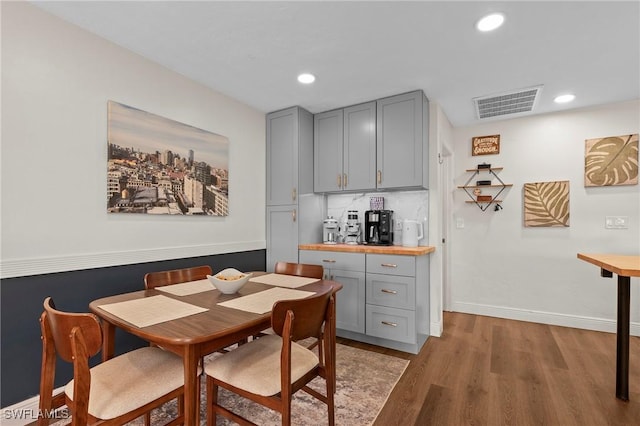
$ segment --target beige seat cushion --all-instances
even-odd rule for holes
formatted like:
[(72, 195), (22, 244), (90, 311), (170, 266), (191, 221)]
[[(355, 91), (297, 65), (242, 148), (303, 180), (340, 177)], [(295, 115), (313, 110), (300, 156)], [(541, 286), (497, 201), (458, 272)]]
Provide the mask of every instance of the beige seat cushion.
[[(268, 335), (243, 345), (232, 351), (208, 362), (205, 366), (205, 373), (215, 378), (234, 386), (262, 396), (271, 396), (281, 392), (280, 359), (282, 344), (282, 338), (277, 335)], [(292, 343), (291, 377), (294, 382), (317, 366), (319, 362), (317, 355), (313, 352), (296, 343)]]
[[(155, 347), (145, 347), (119, 356), (91, 368), (91, 382), (88, 412), (99, 419), (112, 419), (146, 404), (184, 385), (184, 374), (182, 359), (174, 354)], [(65, 388), (65, 392), (69, 398), (73, 400), (73, 379)]]

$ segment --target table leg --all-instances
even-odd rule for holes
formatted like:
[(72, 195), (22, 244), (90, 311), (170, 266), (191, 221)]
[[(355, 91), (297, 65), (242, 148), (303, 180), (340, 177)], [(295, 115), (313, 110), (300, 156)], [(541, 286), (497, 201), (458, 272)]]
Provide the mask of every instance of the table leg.
[(629, 345), (630, 323), (630, 277), (618, 275), (617, 321), (617, 343), (616, 366), (616, 397), (625, 401), (629, 400), (628, 380), (629, 378)]
[(183, 358), (184, 366), (184, 425), (200, 425), (199, 411), (200, 399), (199, 390), (200, 388), (199, 383), (198, 366), (199, 358), (196, 354), (195, 348), (187, 344), (184, 350)]
[(102, 363), (114, 357), (115, 335), (115, 326), (106, 321), (102, 321), (103, 340), (102, 353)]

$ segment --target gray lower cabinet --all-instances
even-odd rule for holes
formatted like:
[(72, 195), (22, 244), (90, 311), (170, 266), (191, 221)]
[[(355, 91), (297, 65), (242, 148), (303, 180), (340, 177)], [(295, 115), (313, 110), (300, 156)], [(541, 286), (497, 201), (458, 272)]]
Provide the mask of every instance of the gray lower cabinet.
[(389, 339), (411, 344), (416, 343), (416, 271), (415, 266), (416, 258), (412, 256), (384, 255), (367, 254), (366, 292), (366, 329), (368, 335)]
[(267, 270), (271, 271), (277, 261), (282, 261), (296, 263), (298, 262), (298, 251), (297, 247), (298, 243), (298, 209), (297, 205), (286, 205), (284, 206), (267, 206), (266, 213), (266, 262)]
[(300, 250), (299, 254), (300, 262), (324, 265), (325, 277), (343, 283), (343, 289), (338, 293), (336, 315), (337, 332), (339, 336), (409, 352), (417, 353), (428, 337), (429, 327), (429, 303), (428, 256), (415, 256), (353, 253), (307, 250)]
[(365, 333), (365, 307), (363, 301), (365, 297), (365, 255), (360, 253), (348, 253), (325, 251), (299, 250), (300, 263), (319, 264), (324, 267), (324, 275), (326, 279), (330, 279), (341, 283), (343, 287), (338, 293), (336, 299), (336, 329), (359, 333)]
[(343, 285), (343, 289), (338, 293), (336, 307), (336, 326), (338, 329), (361, 333), (365, 333), (365, 308), (361, 302), (365, 292), (365, 272), (360, 272), (335, 269), (331, 269), (326, 271), (329, 279), (339, 282)]

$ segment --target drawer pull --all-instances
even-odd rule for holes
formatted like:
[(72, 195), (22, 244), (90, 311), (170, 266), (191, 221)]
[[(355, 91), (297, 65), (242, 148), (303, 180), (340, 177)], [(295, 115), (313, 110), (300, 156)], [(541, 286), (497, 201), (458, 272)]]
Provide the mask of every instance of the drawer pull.
[(382, 324), (385, 325), (393, 327), (397, 327), (399, 325), (396, 323), (384, 321), (381, 321)]
[(386, 263), (382, 263), (381, 266), (386, 267), (397, 268), (397, 265), (396, 264)]
[(327, 259), (323, 259), (322, 262), (329, 263), (334, 263), (337, 261), (335, 260)]
[(397, 291), (393, 290), (385, 289), (381, 289), (381, 292), (391, 294), (395, 294), (393, 295), (397, 294)]

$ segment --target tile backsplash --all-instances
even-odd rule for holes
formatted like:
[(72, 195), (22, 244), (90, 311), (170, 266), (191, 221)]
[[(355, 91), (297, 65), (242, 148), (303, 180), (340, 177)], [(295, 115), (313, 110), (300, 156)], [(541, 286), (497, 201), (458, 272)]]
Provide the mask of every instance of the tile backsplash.
[[(370, 197), (384, 197), (384, 209), (393, 211), (394, 222), (398, 223), (403, 220), (408, 219), (420, 221), (424, 224), (425, 237), (419, 241), (419, 245), (428, 245), (428, 239), (426, 233), (428, 226), (427, 222), (428, 218), (428, 190), (421, 191), (408, 191), (364, 193), (336, 194), (327, 195), (327, 216), (333, 216), (342, 225), (347, 221), (347, 211), (352, 210), (358, 210), (359, 218), (364, 228), (364, 212), (370, 209)], [(394, 244), (400, 245), (401, 241), (394, 237)]]

